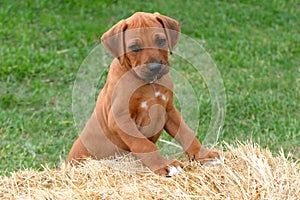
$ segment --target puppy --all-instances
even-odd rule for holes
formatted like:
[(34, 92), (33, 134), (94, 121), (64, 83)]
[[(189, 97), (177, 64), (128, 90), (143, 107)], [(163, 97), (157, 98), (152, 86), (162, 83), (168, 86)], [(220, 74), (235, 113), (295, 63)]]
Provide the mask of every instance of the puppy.
[(111, 64), (106, 83), (104, 87), (99, 94), (94, 111), (79, 137), (72, 146), (66, 161), (71, 163), (75, 160), (79, 161), (88, 157), (92, 157), (99, 159), (119, 153), (127, 152), (131, 152), (148, 167), (157, 174), (170, 176), (178, 173), (181, 169), (181, 163), (175, 160), (170, 161), (163, 158), (158, 151), (155, 144), (163, 130), (177, 140), (189, 157), (204, 163), (216, 158), (220, 158), (219, 153), (205, 149), (200, 143), (193, 132), (185, 123), (180, 113), (174, 105), (173, 83), (169, 74), (170, 66), (168, 59), (168, 50), (171, 54), (173, 48), (178, 41), (180, 36), (180, 27), (178, 21), (158, 13), (151, 14), (149, 13), (139, 12), (126, 19), (120, 21), (104, 34), (101, 38), (102, 43), (109, 53), (115, 57)]

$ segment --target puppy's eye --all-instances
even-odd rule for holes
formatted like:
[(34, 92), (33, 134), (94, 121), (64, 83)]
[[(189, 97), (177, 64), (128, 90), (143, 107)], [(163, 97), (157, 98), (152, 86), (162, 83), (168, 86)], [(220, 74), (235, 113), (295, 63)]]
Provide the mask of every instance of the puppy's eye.
[(157, 44), (159, 47), (163, 47), (166, 43), (166, 39), (165, 39), (159, 38), (161, 39), (157, 39)]
[(141, 49), (139, 45), (133, 45), (129, 46), (129, 49), (133, 51), (134, 52), (139, 52)]

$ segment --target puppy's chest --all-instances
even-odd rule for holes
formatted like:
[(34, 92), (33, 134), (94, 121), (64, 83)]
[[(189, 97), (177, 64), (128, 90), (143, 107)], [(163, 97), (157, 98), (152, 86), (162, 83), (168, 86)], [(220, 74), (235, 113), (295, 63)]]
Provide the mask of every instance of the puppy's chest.
[(166, 120), (166, 110), (167, 106), (170, 96), (170, 91), (165, 88), (161, 86), (155, 86), (147, 85), (138, 89), (133, 95), (130, 101), (130, 111), (131, 117), (135, 122), (139, 130), (146, 136), (150, 137), (154, 134), (160, 132), (163, 128), (165, 124)]

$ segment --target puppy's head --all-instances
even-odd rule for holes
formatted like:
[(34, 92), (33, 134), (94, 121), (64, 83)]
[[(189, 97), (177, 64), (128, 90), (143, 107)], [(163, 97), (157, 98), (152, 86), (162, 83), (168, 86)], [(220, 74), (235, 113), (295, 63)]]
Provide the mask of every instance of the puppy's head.
[(159, 79), (164, 75), (169, 72), (168, 49), (172, 54), (172, 49), (179, 40), (180, 32), (180, 28), (179, 23), (175, 20), (166, 16), (161, 15), (157, 13), (152, 14), (148, 13), (138, 12), (127, 19), (119, 22), (106, 32), (101, 38), (102, 43), (107, 50), (115, 57), (119, 59), (120, 63), (128, 68), (128, 70), (134, 69), (133, 70), (137, 76), (146, 82), (149, 83), (153, 82)]

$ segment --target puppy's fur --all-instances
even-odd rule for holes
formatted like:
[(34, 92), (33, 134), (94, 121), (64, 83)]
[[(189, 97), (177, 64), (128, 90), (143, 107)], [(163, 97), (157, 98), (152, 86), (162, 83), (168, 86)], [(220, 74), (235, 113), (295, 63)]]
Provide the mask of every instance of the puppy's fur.
[(163, 129), (174, 138), (178, 141), (190, 158), (203, 162), (215, 158), (219, 158), (219, 153), (214, 151), (209, 151), (202, 146), (191, 129), (185, 124), (180, 113), (174, 106), (173, 85), (169, 72), (170, 65), (168, 61), (168, 50), (171, 54), (173, 48), (179, 39), (180, 33), (180, 27), (178, 22), (171, 18), (156, 13), (152, 14), (139, 12), (127, 19), (119, 22), (104, 34), (101, 39), (103, 45), (115, 58), (111, 64), (106, 84), (99, 95), (94, 112), (85, 127), (80, 136), (73, 145), (68, 156), (67, 161), (80, 160), (91, 156), (98, 159), (123, 152), (130, 151), (147, 166), (156, 173), (164, 176), (170, 172), (170, 167), (178, 167), (182, 165), (176, 160), (171, 161), (164, 159), (159, 153), (155, 145)]

